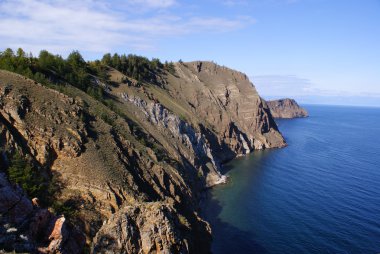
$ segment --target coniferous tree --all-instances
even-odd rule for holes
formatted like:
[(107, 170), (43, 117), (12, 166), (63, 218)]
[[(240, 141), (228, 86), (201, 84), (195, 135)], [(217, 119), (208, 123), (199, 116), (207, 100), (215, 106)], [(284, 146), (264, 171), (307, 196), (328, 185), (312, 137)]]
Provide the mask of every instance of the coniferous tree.
[(11, 161), (11, 164), (7, 171), (9, 179), (13, 183), (17, 184), (31, 197), (39, 197), (43, 188), (43, 179), (38, 172), (31, 167), (27, 160), (25, 160), (19, 152), (16, 152)]

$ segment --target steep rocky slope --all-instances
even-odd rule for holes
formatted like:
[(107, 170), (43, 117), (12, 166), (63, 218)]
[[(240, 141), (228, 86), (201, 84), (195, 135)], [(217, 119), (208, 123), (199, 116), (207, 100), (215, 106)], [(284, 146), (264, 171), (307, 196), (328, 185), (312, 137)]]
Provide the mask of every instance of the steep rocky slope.
[[(206, 185), (210, 186), (221, 181), (219, 170), (221, 163), (229, 160), (236, 156), (249, 153), (256, 149), (279, 147), (285, 146), (285, 142), (270, 114), (268, 108), (246, 76), (239, 72), (208, 62), (175, 63), (176, 75), (169, 74), (162, 82), (161, 86), (151, 85), (140, 87), (130, 86), (122, 84), (110, 89), (110, 93), (122, 99), (130, 115), (134, 115), (139, 124), (149, 131), (163, 146), (177, 158), (183, 158), (199, 170), (200, 174), (206, 176)], [(114, 79), (117, 80), (117, 74), (114, 72)]]
[(286, 98), (287, 99), (281, 99), (277, 100), (267, 101), (267, 104), (270, 109), (271, 113), (274, 118), (289, 118), (306, 117), (308, 116), (308, 112), (297, 104), (297, 103), (294, 99), (290, 99)]
[[(76, 204), (75, 225), (85, 233), (87, 244), (97, 253), (125, 252), (138, 253), (164, 252), (183, 253), (208, 253), (212, 233), (207, 223), (200, 218), (197, 213), (200, 190), (226, 180), (219, 171), (222, 163), (236, 157), (259, 149), (281, 147), (286, 144), (277, 127), (266, 104), (244, 74), (209, 62), (175, 63), (175, 73), (164, 72), (157, 75), (155, 83), (138, 82), (109, 67), (110, 82), (102, 83), (94, 76), (94, 83), (105, 87), (110, 102), (107, 106), (80, 90), (68, 85), (51, 89), (16, 74), (0, 70), (0, 145), (3, 161), (17, 151), (30, 160), (37, 169), (48, 169), (60, 182), (61, 189), (56, 198), (65, 204)], [(12, 227), (21, 228), (21, 223), (13, 222)]]

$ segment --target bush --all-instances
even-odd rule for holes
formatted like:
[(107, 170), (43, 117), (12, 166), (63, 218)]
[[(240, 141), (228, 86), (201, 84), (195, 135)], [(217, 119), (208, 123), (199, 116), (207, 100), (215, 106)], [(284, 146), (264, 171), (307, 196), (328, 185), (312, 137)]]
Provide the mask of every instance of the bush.
[(71, 222), (75, 222), (75, 220), (78, 214), (79, 209), (81, 202), (80, 198), (75, 197), (71, 197), (73, 198), (67, 200), (63, 202), (61, 201), (57, 201), (53, 202), (52, 207), (55, 213), (58, 214), (62, 214)]
[(7, 170), (8, 176), (10, 181), (17, 184), (27, 193), (29, 197), (34, 198), (32, 197), (37, 197), (41, 199), (44, 190), (45, 184), (44, 178), (42, 177), (41, 173), (34, 169), (32, 167), (28, 162), (28, 161), (23, 158), (20, 153), (17, 152), (13, 157), (10, 162), (10, 166)]
[(102, 120), (111, 126), (114, 126), (115, 124), (114, 120), (111, 115), (111, 118), (107, 113), (103, 112), (102, 112), (100, 116)]
[(173, 75), (177, 74), (176, 73), (175, 68), (173, 62), (168, 62), (166, 61), (164, 65), (164, 69), (168, 70), (167, 71)]
[(39, 201), (42, 206), (50, 206), (55, 202), (56, 198), (61, 192), (61, 191), (66, 185), (62, 182), (59, 174), (52, 174), (45, 170), (38, 170), (33, 167), (28, 160), (27, 160), (17, 151), (10, 160), (9, 164), (10, 164), (6, 171), (9, 181), (14, 184), (18, 184), (28, 196), (30, 198), (38, 197)]
[(14, 184), (18, 184), (28, 196), (30, 198), (38, 197), (41, 205), (45, 207), (51, 207), (56, 214), (62, 214), (73, 224), (76, 220), (78, 215), (78, 211), (84, 200), (78, 196), (73, 196), (67, 200), (63, 201), (57, 200), (57, 198), (61, 193), (62, 189), (65, 188), (65, 183), (61, 181), (59, 173), (51, 174), (34, 169), (31, 165), (19, 152), (16, 152), (10, 160), (10, 165), (6, 171), (9, 181)]

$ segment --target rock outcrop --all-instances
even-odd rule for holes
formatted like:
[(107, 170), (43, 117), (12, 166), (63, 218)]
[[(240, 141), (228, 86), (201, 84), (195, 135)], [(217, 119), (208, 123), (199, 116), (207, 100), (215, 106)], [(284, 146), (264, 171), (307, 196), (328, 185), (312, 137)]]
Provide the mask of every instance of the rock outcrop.
[(176, 139), (182, 145), (187, 149), (182, 149), (182, 147), (178, 147), (179, 152), (193, 165), (196, 167), (201, 167), (204, 161), (196, 162), (201, 158), (206, 158), (212, 165), (214, 170), (213, 170), (207, 174), (206, 182), (212, 185), (221, 181), (222, 177), (219, 171), (221, 166), (219, 160), (217, 163), (214, 159), (212, 149), (204, 134), (196, 130), (189, 124), (178, 116), (174, 114), (158, 102), (147, 102), (136, 96), (130, 96), (126, 93), (122, 93), (121, 96), (125, 101), (133, 104), (146, 116), (146, 120), (155, 125), (156, 125), (157, 129), (167, 133)]
[(111, 217), (99, 231), (94, 239), (94, 253), (142, 253), (146, 254), (151, 253), (188, 253), (191, 251), (195, 253), (197, 252), (188, 245), (190, 241), (189, 236), (190, 224), (185, 217), (179, 215), (171, 205), (154, 202), (142, 205), (126, 206)]
[(271, 113), (274, 118), (291, 118), (308, 117), (308, 113), (304, 108), (300, 107), (294, 99), (281, 99), (277, 100), (267, 101), (267, 104), (270, 109)]
[(170, 91), (172, 95), (181, 101), (185, 101), (191, 108), (190, 110), (204, 123), (208, 123), (216, 133), (218, 138), (221, 143), (226, 143), (230, 149), (234, 152), (235, 156), (249, 153), (256, 149), (272, 148), (285, 146), (285, 142), (278, 130), (276, 124), (270, 115), (269, 110), (264, 101), (259, 95), (253, 85), (245, 74), (223, 67), (211, 62), (191, 62), (176, 65), (176, 70), (178, 74), (178, 78), (172, 80)]
[(6, 178), (4, 173), (0, 173), (0, 250), (21, 252), (28, 253), (63, 253), (61, 254), (81, 253), (85, 243), (85, 236), (77, 229), (68, 225), (64, 217), (59, 217), (54, 215), (46, 209), (39, 207), (36, 201), (32, 204), (20, 187), (11, 185)]

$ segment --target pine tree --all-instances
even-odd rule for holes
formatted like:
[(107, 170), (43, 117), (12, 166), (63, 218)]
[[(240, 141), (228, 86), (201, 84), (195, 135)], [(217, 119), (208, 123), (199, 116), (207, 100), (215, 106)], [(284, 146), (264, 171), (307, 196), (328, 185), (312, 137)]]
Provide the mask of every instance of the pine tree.
[(38, 197), (42, 190), (43, 184), (43, 178), (39, 175), (37, 171), (33, 169), (29, 163), (22, 156), (19, 152), (16, 152), (11, 161), (11, 164), (7, 171), (10, 182), (17, 184), (31, 197)]

